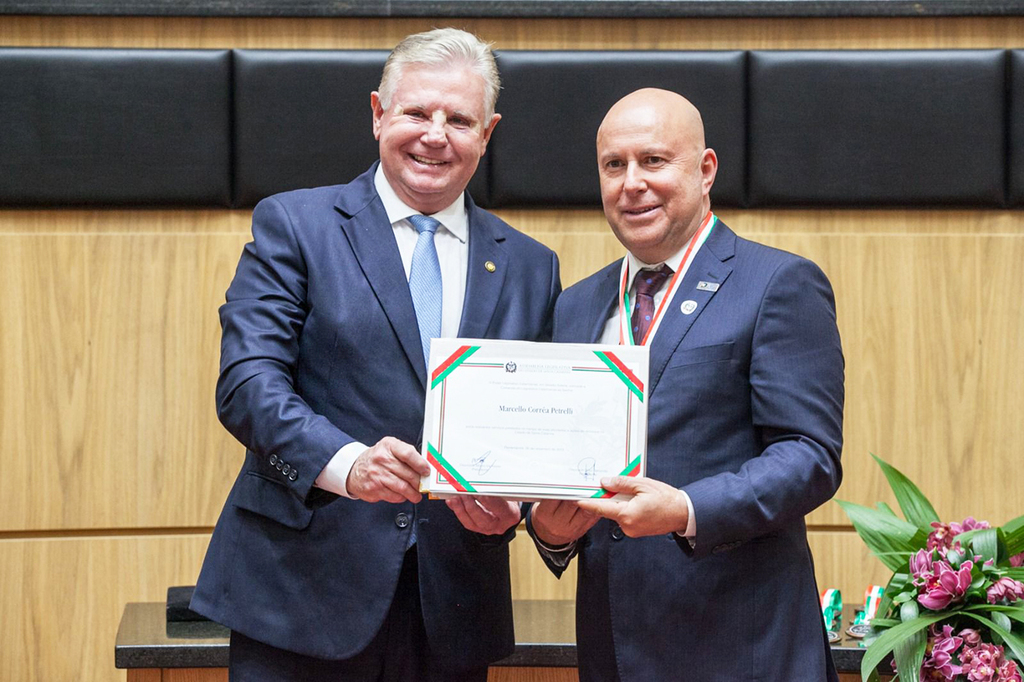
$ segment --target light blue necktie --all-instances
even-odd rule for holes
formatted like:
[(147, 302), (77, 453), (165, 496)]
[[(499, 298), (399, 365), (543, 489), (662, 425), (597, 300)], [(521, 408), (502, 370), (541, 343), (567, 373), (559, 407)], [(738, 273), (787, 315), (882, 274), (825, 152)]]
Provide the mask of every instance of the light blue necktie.
[(418, 323), (425, 364), (429, 372), (429, 359), (430, 339), (441, 336), (442, 296), (442, 281), (439, 261), (434, 242), (434, 234), (441, 224), (433, 218), (421, 215), (413, 215), (408, 218), (410, 222), (417, 230), (419, 235), (413, 254), (410, 272), (409, 285)]

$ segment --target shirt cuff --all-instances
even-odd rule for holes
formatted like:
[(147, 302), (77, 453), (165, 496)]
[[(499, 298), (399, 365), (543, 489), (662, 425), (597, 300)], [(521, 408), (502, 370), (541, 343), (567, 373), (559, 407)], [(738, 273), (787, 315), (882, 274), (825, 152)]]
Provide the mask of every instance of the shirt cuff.
[(355, 461), (369, 447), (355, 440), (339, 449), (323, 469), (314, 482), (315, 486), (344, 497), (354, 499), (348, 492), (346, 484), (348, 476)]
[[(575, 555), (577, 547), (578, 540), (574, 540), (560, 547), (553, 547), (540, 540), (534, 530), (532, 537), (537, 547), (539, 552), (560, 569), (565, 569)], [(532, 508), (528, 514), (532, 517)], [(529, 521), (532, 526), (532, 518)]]
[(692, 502), (688, 494), (684, 491), (680, 490), (686, 502), (688, 509), (688, 519), (686, 528), (683, 533), (676, 532), (680, 537), (684, 537), (690, 540), (691, 546), (694, 544), (696, 533), (696, 524), (694, 510)]

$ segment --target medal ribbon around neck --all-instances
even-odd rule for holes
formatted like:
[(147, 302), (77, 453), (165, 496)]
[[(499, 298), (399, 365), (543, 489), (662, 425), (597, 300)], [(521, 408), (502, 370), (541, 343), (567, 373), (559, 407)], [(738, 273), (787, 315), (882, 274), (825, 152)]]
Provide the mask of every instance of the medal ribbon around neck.
[[(710, 210), (691, 239), (678, 268), (669, 283), (668, 288), (640, 345), (646, 345), (660, 324), (664, 312), (669, 302), (674, 296), (675, 291), (681, 283), (684, 275), (695, 257), (697, 248), (707, 239), (717, 221), (717, 218)], [(630, 322), (631, 308), (627, 285), (629, 273), (628, 259), (625, 259), (619, 297), (620, 345), (636, 345)]]

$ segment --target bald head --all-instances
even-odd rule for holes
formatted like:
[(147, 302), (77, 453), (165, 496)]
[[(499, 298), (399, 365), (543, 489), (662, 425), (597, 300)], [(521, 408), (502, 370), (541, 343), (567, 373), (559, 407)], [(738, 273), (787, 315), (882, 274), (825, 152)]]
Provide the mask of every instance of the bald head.
[(700, 113), (692, 103), (681, 95), (670, 91), (654, 88), (643, 88), (627, 95), (614, 104), (604, 118), (598, 132), (598, 146), (600, 147), (602, 136), (639, 126), (656, 126), (663, 137), (671, 137), (701, 150), (705, 147), (704, 127)]
[(598, 131), (597, 150), (603, 207), (612, 230), (627, 249), (645, 263), (656, 264), (667, 260), (684, 248), (710, 210), (709, 193), (717, 171), (717, 158), (714, 151), (705, 147), (703, 123), (699, 112), (687, 99), (670, 91), (646, 88), (634, 92), (619, 100), (607, 113)]

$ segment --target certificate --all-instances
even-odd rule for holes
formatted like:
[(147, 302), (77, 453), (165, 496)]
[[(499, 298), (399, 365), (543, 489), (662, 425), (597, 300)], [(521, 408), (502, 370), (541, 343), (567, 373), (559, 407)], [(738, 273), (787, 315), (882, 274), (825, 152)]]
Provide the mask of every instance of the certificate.
[(497, 495), (516, 499), (613, 497), (599, 485), (601, 477), (646, 475), (648, 346), (541, 343), (448, 338), (432, 340), (427, 387), (422, 452), (433, 470), (421, 480), (421, 490), (440, 497), (455, 494)]

